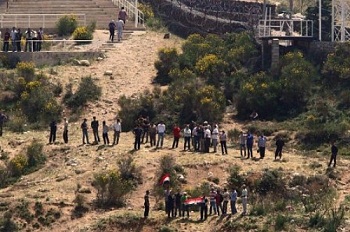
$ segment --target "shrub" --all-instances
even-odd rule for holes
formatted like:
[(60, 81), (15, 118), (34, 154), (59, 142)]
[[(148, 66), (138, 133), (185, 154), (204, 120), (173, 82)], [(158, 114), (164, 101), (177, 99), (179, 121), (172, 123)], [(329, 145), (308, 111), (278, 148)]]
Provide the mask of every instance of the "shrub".
[(12, 214), (9, 212), (5, 212), (3, 217), (1, 218), (0, 219), (0, 232), (11, 232), (18, 231), (19, 229), (18, 225), (12, 220)]
[(125, 195), (133, 190), (133, 184), (129, 181), (123, 179), (118, 172), (114, 170), (109, 170), (111, 171), (106, 171), (94, 174), (93, 186), (97, 189), (97, 205), (101, 207), (115, 206), (120, 207), (124, 205), (125, 201)]
[(16, 66), (16, 68), (17, 72), (20, 77), (24, 77), (25, 81), (28, 82), (32, 81), (34, 79), (35, 75), (35, 64), (32, 62), (28, 62), (22, 61), (24, 62), (19, 62)]
[(230, 189), (236, 189), (243, 185), (244, 181), (244, 180), (243, 176), (239, 173), (241, 169), (241, 167), (237, 165), (234, 165), (228, 170), (229, 174), (229, 176), (227, 180), (229, 190)]
[(139, 10), (144, 14), (144, 19), (146, 22), (147, 23), (149, 19), (154, 19), (154, 13), (151, 5), (147, 3), (139, 3), (138, 6)]
[(169, 74), (171, 70), (172, 70), (178, 67), (178, 62), (179, 56), (178, 52), (176, 48), (162, 48), (158, 53), (159, 60), (155, 62), (155, 67), (157, 70), (157, 74), (154, 80), (158, 83), (163, 85), (168, 84), (172, 81), (172, 80)]
[(82, 217), (89, 209), (89, 208), (86, 203), (87, 201), (86, 197), (84, 195), (77, 193), (74, 200), (75, 206), (72, 213), (73, 215), (71, 216), (78, 218)]
[(44, 164), (46, 160), (46, 156), (43, 153), (43, 144), (38, 142), (37, 140), (33, 140), (33, 142), (28, 146), (26, 156), (27, 154), (27, 159), (28, 161), (27, 166), (29, 170), (31, 169), (35, 169), (34, 170), (40, 165)]
[(285, 229), (288, 218), (286, 216), (279, 214), (278, 214), (275, 220), (275, 229), (276, 231), (280, 231)]
[(22, 175), (23, 174), (28, 163), (27, 157), (25, 155), (19, 154), (13, 158), (11, 159), (7, 165), (8, 165), (8, 169), (11, 175), (11, 176), (18, 177)]
[(8, 169), (4, 168), (5, 167), (0, 167), (0, 188), (6, 187), (8, 183), (8, 178), (10, 177), (10, 173), (9, 173)]
[(72, 15), (66, 15), (62, 17), (61, 17), (57, 23), (56, 27), (57, 27), (59, 37), (60, 36), (71, 35), (75, 30), (77, 28), (78, 24), (76, 16)]
[(71, 109), (76, 110), (79, 108), (83, 106), (89, 101), (98, 100), (102, 93), (101, 87), (97, 86), (94, 82), (90, 75), (81, 79), (81, 81), (77, 90), (75, 93), (71, 95), (71, 93), (67, 92), (64, 98), (64, 101), (68, 107), (73, 108)]
[(13, 132), (21, 133), (25, 131), (25, 127), (24, 126), (26, 122), (26, 120), (25, 116), (18, 112), (16, 114), (11, 116), (11, 118), (6, 124), (8, 129)]
[(282, 194), (284, 193), (285, 185), (285, 184), (282, 178), (283, 173), (275, 169), (276, 170), (265, 170), (262, 177), (258, 182), (256, 188), (257, 186), (257, 192), (260, 194), (265, 195), (269, 192), (273, 192), (275, 195)]
[(210, 186), (209, 182), (204, 182), (199, 186), (194, 187), (196, 188), (190, 189), (186, 189), (186, 193), (187, 192), (189, 196), (194, 197), (200, 197), (206, 195), (204, 196), (209, 196), (210, 190)]
[(135, 187), (139, 184), (142, 184), (142, 176), (141, 169), (135, 166), (134, 159), (133, 157), (129, 155), (120, 159), (117, 163), (117, 164), (121, 178), (124, 180), (132, 182)]
[[(87, 27), (83, 26), (84, 27), (78, 27), (74, 30), (73, 35), (73, 39), (76, 40), (92, 40), (93, 38), (92, 30), (91, 32)], [(76, 43), (79, 44), (91, 43), (91, 41), (85, 41), (87, 42), (79, 41)]]

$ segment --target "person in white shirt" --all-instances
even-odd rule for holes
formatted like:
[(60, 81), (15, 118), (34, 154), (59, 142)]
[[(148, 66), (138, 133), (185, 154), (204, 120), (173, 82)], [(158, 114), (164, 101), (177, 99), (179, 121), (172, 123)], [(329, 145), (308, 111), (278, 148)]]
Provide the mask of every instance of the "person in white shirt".
[[(186, 125), (185, 129), (184, 127), (184, 152), (186, 149), (187, 146), (189, 151), (190, 150), (191, 136), (191, 128), (190, 130), (189, 125)], [(187, 145), (188, 143), (188, 147)]]
[(15, 27), (13, 27), (10, 33), (12, 47), (12, 51), (14, 52), (17, 51), (16, 41), (16, 37), (17, 31)]
[(243, 210), (242, 215), (246, 215), (247, 213), (247, 196), (248, 192), (247, 191), (245, 183), (242, 187), (243, 188), (241, 197), (242, 201)]
[(104, 145), (108, 145), (107, 144), (109, 145), (109, 140), (108, 135), (109, 127), (107, 126), (105, 121), (103, 121), (102, 129), (103, 131), (102, 135), (104, 143)]
[(222, 131), (220, 134), (220, 141), (222, 153), (222, 155), (227, 154), (225, 155), (229, 154), (227, 152), (227, 143), (226, 145), (227, 136), (225, 132), (226, 131)]
[(158, 138), (156, 148), (163, 147), (164, 136), (165, 134), (166, 128), (165, 124), (161, 121), (157, 126), (157, 130)]
[(68, 143), (68, 121), (65, 117), (64, 119), (64, 123), (63, 132), (63, 137), (64, 143), (68, 144), (66, 143)]
[(211, 140), (211, 132), (209, 128), (210, 127), (205, 127), (204, 136), (205, 141), (204, 142), (204, 151), (205, 153), (209, 153), (209, 149)]
[[(243, 157), (247, 156), (246, 155), (246, 144), (247, 136), (242, 130), (239, 137), (240, 145), (240, 153), (241, 157)], [(243, 156), (243, 152), (244, 152), (244, 156)]]
[(258, 150), (260, 154), (260, 159), (263, 159), (265, 155), (266, 143), (267, 139), (262, 133), (261, 135), (258, 139), (258, 149), (260, 150)]
[(214, 148), (214, 153), (218, 152), (217, 151), (217, 147), (218, 143), (219, 132), (218, 125), (215, 125), (211, 135), (213, 148)]
[(121, 125), (120, 119), (117, 119), (114, 125), (113, 126), (114, 132), (113, 141), (113, 145), (118, 144), (119, 142), (120, 134), (122, 130)]

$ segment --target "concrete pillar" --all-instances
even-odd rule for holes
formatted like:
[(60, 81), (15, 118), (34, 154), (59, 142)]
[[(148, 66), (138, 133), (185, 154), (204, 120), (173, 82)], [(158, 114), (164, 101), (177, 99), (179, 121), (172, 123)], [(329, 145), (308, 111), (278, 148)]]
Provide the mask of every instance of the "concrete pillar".
[(279, 39), (273, 39), (271, 49), (272, 49), (271, 54), (271, 72), (274, 74), (276, 74), (278, 70), (279, 64)]

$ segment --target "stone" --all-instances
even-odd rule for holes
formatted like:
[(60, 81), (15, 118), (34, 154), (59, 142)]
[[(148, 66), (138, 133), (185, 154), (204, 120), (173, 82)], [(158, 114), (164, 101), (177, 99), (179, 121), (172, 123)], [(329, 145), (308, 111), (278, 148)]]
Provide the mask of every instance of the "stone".
[(99, 57), (98, 56), (97, 61), (101, 61), (105, 59), (103, 57)]
[(85, 170), (79, 169), (75, 169), (75, 173), (77, 174), (81, 174), (87, 171)]
[(74, 66), (75, 65), (81, 65), (81, 62), (79, 60), (75, 59), (73, 61)]
[(111, 76), (113, 75), (113, 71), (111, 70), (106, 70), (104, 73), (104, 75)]
[(89, 60), (80, 60), (80, 65), (83, 66), (90, 66), (91, 65)]
[(80, 193), (90, 194), (92, 192), (90, 188), (86, 187), (82, 187), (77, 191)]
[(65, 174), (64, 176), (58, 176), (56, 179), (57, 182), (60, 182), (68, 178)]

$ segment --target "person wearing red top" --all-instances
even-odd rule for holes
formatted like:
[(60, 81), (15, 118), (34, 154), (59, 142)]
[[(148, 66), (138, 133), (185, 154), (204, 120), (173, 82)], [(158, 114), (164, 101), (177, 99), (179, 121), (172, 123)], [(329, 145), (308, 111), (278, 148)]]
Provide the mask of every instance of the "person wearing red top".
[(217, 190), (217, 193), (215, 197), (216, 204), (217, 210), (217, 215), (220, 216), (220, 210), (223, 214), (222, 201), (223, 203), (223, 195), (219, 192), (221, 191)]
[(8, 28), (7, 28), (4, 34), (3, 50), (4, 52), (8, 52), (9, 48), (10, 33)]
[(173, 134), (174, 138), (172, 148), (173, 150), (176, 146), (176, 148), (178, 147), (179, 137), (180, 139), (180, 134), (181, 130), (179, 126), (175, 124), (173, 128)]

